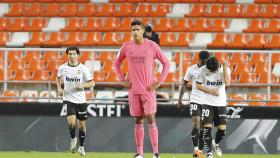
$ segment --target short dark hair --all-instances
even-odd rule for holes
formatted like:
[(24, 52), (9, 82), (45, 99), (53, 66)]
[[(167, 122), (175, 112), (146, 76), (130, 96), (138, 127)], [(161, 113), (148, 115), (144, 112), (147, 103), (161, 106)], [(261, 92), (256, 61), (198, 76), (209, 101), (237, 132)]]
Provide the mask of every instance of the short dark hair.
[(152, 25), (151, 24), (147, 24), (145, 28), (145, 31), (148, 32), (152, 32)]
[(78, 53), (76, 54), (80, 54), (79, 48), (74, 46), (71, 46), (66, 49), (66, 54), (68, 54), (70, 50), (74, 50)]
[(199, 59), (204, 60), (208, 59), (210, 55), (208, 51), (204, 50), (202, 51), (200, 51), (199, 55)]
[(212, 72), (216, 71), (218, 68), (220, 64), (219, 63), (218, 59), (214, 56), (210, 57), (206, 62), (206, 68)]
[(133, 20), (131, 23), (131, 27), (135, 25), (138, 25), (142, 27), (143, 28), (144, 28), (144, 24), (139, 20)]

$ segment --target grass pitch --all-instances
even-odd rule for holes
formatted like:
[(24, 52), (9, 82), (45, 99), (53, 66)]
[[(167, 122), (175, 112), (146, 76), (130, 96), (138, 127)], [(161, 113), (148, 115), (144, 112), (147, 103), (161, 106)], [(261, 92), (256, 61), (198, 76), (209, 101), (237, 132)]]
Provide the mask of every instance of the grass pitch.
[[(9, 151), (10, 152), (0, 152), (0, 158), (81, 158), (81, 156), (77, 153), (73, 154), (69, 152), (40, 152), (30, 151), (26, 152), (22, 151), (17, 151), (13, 152)], [(133, 158), (134, 153), (113, 153), (93, 152), (87, 152), (85, 157), (92, 158)], [(263, 155), (257, 154), (259, 155), (249, 154), (225, 154), (224, 153), (223, 158), (279, 158), (280, 156), (280, 155)], [(188, 153), (184, 154), (178, 154), (162, 153), (160, 158), (192, 158), (192, 155)], [(150, 153), (145, 153), (145, 158), (152, 158), (152, 154)], [(216, 156), (213, 157), (216, 158)]]

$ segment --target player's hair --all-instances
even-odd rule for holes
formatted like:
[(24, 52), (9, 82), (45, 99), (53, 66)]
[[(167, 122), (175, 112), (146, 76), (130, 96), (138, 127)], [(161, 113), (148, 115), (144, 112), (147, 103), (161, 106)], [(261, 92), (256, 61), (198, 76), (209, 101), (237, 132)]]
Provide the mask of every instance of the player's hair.
[(214, 56), (210, 57), (206, 62), (206, 68), (212, 72), (216, 71), (217, 70), (219, 66), (219, 62), (217, 58)]
[(135, 25), (138, 25), (142, 27), (143, 28), (145, 28), (144, 24), (139, 20), (135, 19), (137, 20), (133, 20), (131, 23), (131, 27)]
[(68, 54), (70, 50), (74, 50), (78, 53), (76, 54), (80, 54), (79, 48), (74, 46), (71, 46), (66, 49), (66, 54)]
[(199, 59), (204, 60), (208, 59), (210, 55), (208, 51), (204, 50), (203, 50), (201, 51), (200, 51), (199, 55)]
[(147, 24), (145, 28), (145, 32), (152, 32), (153, 31), (153, 27), (152, 24)]

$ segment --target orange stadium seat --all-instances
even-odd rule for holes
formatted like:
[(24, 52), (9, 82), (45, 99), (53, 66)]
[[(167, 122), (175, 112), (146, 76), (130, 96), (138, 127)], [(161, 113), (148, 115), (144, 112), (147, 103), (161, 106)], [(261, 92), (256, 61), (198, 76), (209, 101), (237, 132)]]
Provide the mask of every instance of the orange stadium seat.
[(53, 71), (57, 71), (60, 65), (61, 65), (65, 62), (61, 60), (49, 60), (46, 65), (46, 69), (49, 70)]
[[(233, 102), (234, 101), (228, 101), (228, 105), (233, 106), (238, 105), (236, 106), (240, 105), (238, 106), (242, 105), (246, 105), (249, 103), (245, 102), (241, 102), (244, 101), (248, 100), (247, 99), (247, 94), (244, 94), (239, 93), (235, 94), (229, 94), (228, 97), (229, 100), (237, 100)], [(240, 102), (237, 102), (238, 101)]]
[(179, 80), (179, 73), (177, 72), (169, 72), (166, 78), (165, 82), (168, 83), (172, 83), (180, 81)]
[(248, 54), (244, 53), (233, 53), (230, 60), (231, 63), (241, 63), (248, 62), (249, 61), (249, 57)]
[(157, 32), (161, 32), (170, 31), (173, 27), (174, 29), (174, 25), (175, 21), (173, 19), (169, 18), (157, 18), (159, 19), (155, 20), (155, 22), (153, 30)]
[(175, 25), (172, 29), (171, 27), (171, 31), (180, 32), (182, 32), (189, 31), (192, 26), (192, 20), (188, 18), (180, 18), (177, 20), (176, 21), (174, 25)]
[[(19, 97), (19, 91), (17, 90), (4, 90), (2, 94), (3, 97)], [(1, 98), (0, 101), (5, 102), (18, 102), (19, 99), (17, 98)]]
[(174, 43), (176, 46), (176, 34), (173, 32), (163, 32), (160, 36), (161, 42), (160, 40), (160, 45), (163, 46), (173, 46)]
[(219, 53), (221, 52), (217, 53), (218, 52), (214, 53), (214, 55), (219, 61), (221, 63), (225, 62), (228, 63), (230, 57), (228, 53)]
[(83, 33), (81, 32), (70, 32), (69, 31), (68, 36), (65, 41), (61, 42), (61, 45), (64, 46), (72, 46), (74, 45), (79, 46), (80, 44), (83, 40)]
[(97, 60), (104, 61), (108, 60), (111, 61), (115, 60), (116, 56), (116, 53), (115, 52), (105, 51), (104, 52), (100, 52), (97, 58)]
[(86, 98), (87, 100), (91, 100), (94, 99), (94, 91), (93, 93), (90, 89), (90, 91), (85, 91)]
[(116, 3), (127, 2), (127, 0), (109, 0), (110, 3)]
[(190, 2), (194, 2), (194, 1), (198, 2), (198, 0), (163, 0), (164, 3), (172, 3), (185, 2), (185, 1)]
[(53, 70), (50, 76), (50, 80), (52, 81), (56, 81), (57, 74), (57, 70), (54, 71)]
[(262, 28), (261, 32), (265, 32), (276, 33), (280, 32), (280, 20), (278, 19), (270, 19), (269, 22), (266, 27)]
[(131, 32), (124, 32), (123, 39), (122, 37), (122, 42), (126, 42), (132, 40), (133, 40)]
[(87, 52), (81, 52), (80, 59), (80, 60), (83, 64), (86, 60), (90, 60), (94, 59), (94, 52), (90, 52), (86, 51)]
[[(183, 57), (182, 61), (184, 65), (185, 62), (190, 62), (192, 59), (192, 54), (188, 52), (182, 52), (182, 57)], [(174, 59), (173, 59), (178, 66), (180, 62), (180, 55), (181, 53), (179, 52), (177, 52), (176, 54), (175, 52)]]
[(59, 11), (58, 16), (63, 17), (71, 17), (75, 16), (78, 9), (78, 5), (74, 4), (68, 4), (66, 5), (62, 5), (60, 8), (60, 13)]
[(34, 73), (31, 79), (31, 80), (40, 81), (48, 81), (50, 78), (51, 71), (49, 70), (41, 70), (37, 69), (39, 70), (34, 71)]
[(138, 3), (138, 6), (137, 6), (135, 11), (133, 15), (132, 13), (132, 16), (141, 17), (148, 17), (149, 15), (152, 11), (152, 5), (148, 3)]
[(31, 80), (32, 74), (33, 76), (33, 71), (29, 70), (16, 70), (15, 69), (14, 74), (13, 80), (20, 81), (25, 80), (23, 81)]
[(253, 53), (251, 54), (250, 63), (251, 63), (255, 65), (259, 65), (256, 63), (263, 62), (261, 63), (267, 62), (267, 54), (263, 53)]
[(49, 34), (49, 36), (48, 40), (47, 40), (44, 42), (42, 42), (42, 46), (47, 47), (60, 47), (62, 42), (65, 40), (65, 33), (63, 32), (53, 32)]
[(103, 62), (102, 67), (102, 71), (106, 72), (110, 72), (113, 71), (114, 67), (113, 62), (112, 60), (102, 60), (102, 64)]
[(65, 27), (66, 28), (61, 29), (61, 31), (69, 32), (70, 31), (78, 31), (82, 26), (83, 28), (83, 19), (81, 18), (69, 18), (67, 19), (67, 23)]
[(56, 0), (36, 0), (39, 2), (43, 3), (54, 2)]
[(113, 16), (115, 12), (115, 4), (111, 3), (103, 3), (100, 7), (99, 5), (100, 9), (99, 7), (99, 12), (96, 12), (95, 14), (96, 16), (109, 17)]
[(8, 51), (8, 61), (10, 61), (16, 59), (21, 59), (22, 57), (22, 52), (20, 51)]
[(106, 71), (98, 71), (94, 72), (94, 81), (97, 82), (104, 82), (106, 77), (107, 73)]
[(167, 3), (159, 3), (155, 4), (155, 5), (152, 11), (152, 12), (149, 13), (150, 16), (157, 17), (165, 17), (167, 13), (169, 13), (171, 10), (171, 5)]
[(249, 41), (250, 39), (249, 34), (235, 34), (235, 35), (232, 42), (226, 44), (226, 47), (232, 49), (241, 49), (245, 48), (246, 44), (250, 42)]
[(262, 11), (260, 15), (259, 16), (263, 18), (275, 18), (277, 14), (277, 5), (273, 4), (267, 4), (263, 10)]
[(46, 51), (43, 53), (42, 60), (48, 61), (55, 60), (59, 60), (60, 59), (60, 55), (59, 52), (55, 51)]
[(210, 6), (212, 7), (208, 7), (208, 9), (204, 14), (205, 17), (221, 17), (224, 11), (224, 5), (220, 4), (214, 4), (212, 5)]
[(100, 27), (96, 29), (99, 31), (104, 32), (118, 30), (116, 29), (120, 27), (120, 19), (118, 18), (112, 18), (108, 17), (110, 18), (105, 18), (104, 21), (103, 25)]
[(44, 32), (32, 32), (32, 34), (30, 40), (27, 42), (23, 44), (26, 46), (41, 46), (43, 42), (45, 42), (47, 38), (46, 33)]
[(123, 31), (121, 32), (130, 31), (131, 30), (130, 26), (132, 21), (133, 21), (133, 18), (127, 17), (128, 18), (123, 18), (120, 23), (120, 25), (117, 29), (116, 27), (117, 30), (115, 31)]
[(190, 31), (195, 32), (206, 32), (209, 27), (211, 28), (210, 21), (208, 19), (204, 18), (205, 19), (197, 19), (194, 21), (193, 21), (194, 23), (191, 29), (190, 30)]
[(240, 62), (238, 63), (237, 63), (234, 69), (234, 73), (238, 75), (242, 74), (243, 73), (252, 73), (253, 71), (253, 66), (255, 66), (250, 63), (246, 62)]
[(231, 18), (236, 18), (240, 17), (243, 12), (244, 8), (245, 7), (241, 4), (233, 4), (226, 6), (225, 11), (222, 16), (224, 17)]
[(218, 0), (219, 3), (236, 3), (236, 0)]
[(280, 0), (273, 0), (274, 3), (280, 3)]
[(190, 44), (194, 39), (194, 35), (190, 33), (189, 33), (181, 32), (183, 33), (179, 33), (179, 36), (177, 41), (175, 45), (174, 43), (174, 46), (178, 46), (187, 47), (189, 46), (189, 42)]
[(46, 68), (46, 60), (30, 60), (28, 63), (28, 67), (27, 68), (32, 71), (41, 70), (47, 69)]
[(272, 93), (270, 97), (270, 99), (271, 101), (275, 101), (276, 102), (267, 102), (267, 106), (280, 106), (280, 94)]
[(266, 24), (265, 20), (261, 19), (254, 19), (252, 20), (251, 21), (249, 27), (246, 29), (242, 31), (244, 32), (261, 32), (265, 26)]
[(146, 0), (127, 0), (127, 2), (131, 2), (135, 3), (140, 2), (144, 2)]
[(106, 78), (105, 77), (105, 82), (119, 82), (119, 80), (115, 72), (108, 72), (108, 74)]
[(82, 46), (89, 46), (98, 45), (102, 40), (102, 36), (101, 32), (88, 32), (85, 38), (85, 39), (86, 40), (79, 44)]
[(239, 77), (239, 83), (244, 84), (256, 84), (257, 82), (257, 75), (255, 73), (251, 73), (246, 72), (242, 73), (241, 73)]
[(68, 3), (73, 1), (71, 0), (54, 0), (54, 2), (59, 3)]
[(208, 27), (206, 28), (207, 32), (225, 32), (223, 31), (229, 27), (229, 21), (224, 19), (215, 19), (210, 26), (211, 27)]
[(134, 9), (134, 4), (132, 3), (121, 3), (120, 5), (116, 6), (116, 10), (114, 14), (115, 17), (128, 17), (134, 14), (135, 8)]
[(101, 20), (100, 18), (88, 18), (85, 25), (79, 28), (80, 31), (90, 32), (93, 31), (97, 31), (98, 28), (102, 27)]
[(17, 0), (20, 2), (28, 3), (32, 2), (36, 2), (36, 0)]
[(21, 70), (26, 69), (27, 65), (27, 61), (25, 60), (19, 59), (15, 59), (13, 60), (9, 60), (8, 63), (8, 69), (11, 70)]
[(246, 18), (258, 18), (261, 14), (261, 9), (262, 11), (261, 5), (255, 4), (248, 4), (244, 11), (241, 15), (241, 17)]
[(256, 100), (258, 101), (248, 102), (249, 107), (250, 106), (265, 106), (266, 104), (267, 103), (262, 101), (265, 100), (266, 100), (266, 95), (264, 94), (248, 94), (248, 100)]
[(202, 16), (206, 13), (207, 7), (207, 5), (205, 4), (195, 4), (197, 3), (193, 4), (193, 6), (191, 12), (188, 14), (184, 16), (188, 17), (204, 17)]
[(119, 32), (106, 32), (103, 36), (103, 38), (101, 42), (99, 42), (99, 45), (108, 46), (113, 45), (117, 46), (115, 45), (121, 45), (121, 36)]
[(42, 28), (46, 27), (47, 21), (45, 18), (35, 18), (33, 17), (30, 21), (30, 27), (26, 27), (25, 26), (24, 31), (32, 31), (30, 32), (37, 31), (42, 31)]
[(199, 0), (201, 4), (202, 3), (215, 3), (219, 0)]
[(11, 5), (10, 9), (8, 13), (4, 14), (4, 16), (13, 17), (18, 17), (22, 16), (23, 12), (25, 12), (26, 8), (25, 4), (23, 3), (11, 3), (13, 4), (9, 4)]
[(76, 12), (76, 16), (81, 17), (91, 17), (95, 15), (96, 13), (97, 11), (98, 13), (98, 8), (96, 4), (94, 3), (86, 3), (82, 5), (79, 5), (79, 7)]
[(9, 32), (0, 32), (0, 46), (5, 46), (7, 41), (8, 42), (9, 42), (11, 37), (11, 33)]
[(264, 47), (264, 45), (268, 44), (268, 38), (266, 34), (255, 34), (251, 40), (246, 44), (245, 48), (250, 49), (263, 49)]
[(40, 11), (42, 8), (41, 9), (41, 4), (37, 3), (30, 3), (30, 7), (29, 5), (28, 9), (25, 10), (22, 14), (22, 16), (35, 17), (39, 16), (40, 15)]
[(271, 61), (273, 66), (274, 65), (276, 64), (274, 63), (280, 62), (280, 54), (272, 54)]
[(11, 22), (10, 25), (7, 25), (6, 28), (7, 31), (15, 32), (19, 32), (24, 31), (24, 28), (28, 28), (29, 26), (29, 19), (27, 18), (15, 18), (12, 24)]
[(255, 3), (272, 3), (272, 0), (254, 0)]
[(267, 43), (269, 44), (265, 44), (264, 47), (266, 49), (279, 49), (280, 47), (280, 35), (278, 34), (273, 34), (269, 42)]
[(6, 30), (7, 26), (10, 25), (11, 21), (10, 23), (10, 18), (0, 18), (0, 31), (2, 31)]
[[(268, 84), (269, 83), (268, 80), (268, 73), (266, 72), (264, 72), (260, 74), (259, 75), (258, 83), (264, 84)], [(271, 82), (270, 80), (271, 83), (275, 83), (276, 78), (275, 77), (274, 75), (271, 75), (271, 80), (270, 78)]]
[(60, 10), (60, 5), (56, 3), (48, 3), (46, 7), (45, 5), (40, 11), (40, 16), (47, 17), (53, 17), (58, 16), (58, 14)]
[(218, 33), (217, 35), (216, 33), (214, 40), (213, 39), (212, 43), (207, 44), (207, 48), (225, 48), (226, 46), (226, 44), (230, 43), (231, 39), (231, 38), (230, 34), (226, 34)]

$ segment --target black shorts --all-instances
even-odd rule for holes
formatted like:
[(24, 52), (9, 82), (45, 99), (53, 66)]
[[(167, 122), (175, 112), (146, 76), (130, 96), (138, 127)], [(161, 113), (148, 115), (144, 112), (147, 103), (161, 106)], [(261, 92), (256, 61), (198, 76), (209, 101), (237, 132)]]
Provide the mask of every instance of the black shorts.
[(85, 103), (81, 104), (78, 104), (67, 101), (62, 101), (64, 102), (62, 103), (67, 105), (67, 116), (74, 115), (76, 115), (77, 119), (83, 121), (87, 120), (88, 114), (87, 109), (87, 105)]
[(202, 114), (202, 124), (213, 124), (214, 122), (214, 126), (225, 125), (227, 124), (226, 107), (224, 106), (222, 107), (206, 105), (203, 105)]
[(191, 102), (190, 103), (190, 109), (189, 107), (190, 116), (193, 117), (197, 116), (201, 117), (202, 107), (203, 106), (197, 103)]

